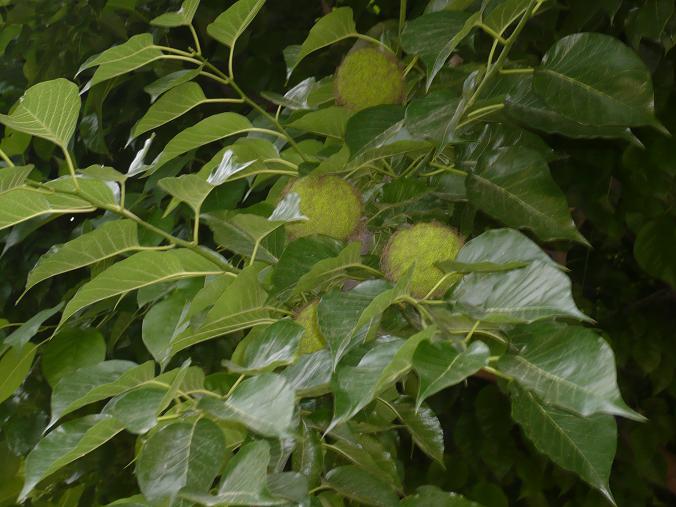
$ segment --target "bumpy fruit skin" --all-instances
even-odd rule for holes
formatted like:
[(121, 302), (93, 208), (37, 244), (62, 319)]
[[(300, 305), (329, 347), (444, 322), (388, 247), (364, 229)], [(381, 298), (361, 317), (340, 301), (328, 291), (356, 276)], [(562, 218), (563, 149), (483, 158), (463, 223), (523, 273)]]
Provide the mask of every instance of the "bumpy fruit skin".
[(313, 353), (325, 347), (325, 340), (321, 334), (318, 321), (317, 312), (318, 302), (315, 301), (304, 307), (298, 314), (294, 320), (305, 328), (305, 332), (301, 340), (299, 347), (299, 354), (306, 354)]
[(300, 221), (287, 224), (286, 229), (289, 235), (294, 238), (315, 234), (322, 234), (340, 240), (345, 240), (358, 228), (362, 210), (361, 199), (356, 189), (348, 182), (336, 176), (326, 175), (315, 176), (311, 175), (301, 178), (292, 183), (287, 192), (297, 192), (300, 197), (300, 209), (302, 214), (308, 217), (308, 221)]
[[(437, 223), (420, 223), (408, 228), (400, 229), (390, 239), (381, 258), (381, 267), (391, 281), (397, 281), (403, 276), (413, 263), (416, 263), (411, 282), (411, 294), (417, 297), (425, 297), (444, 276), (444, 272), (434, 265), (438, 262), (455, 258), (463, 244), (463, 240), (453, 229)], [(457, 278), (449, 277), (434, 291), (433, 296), (441, 296)]]
[(404, 96), (404, 77), (397, 60), (392, 56), (378, 49), (367, 47), (352, 52), (347, 55), (338, 69), (336, 79), (336, 98), (338, 103), (356, 111), (377, 105), (401, 103)]

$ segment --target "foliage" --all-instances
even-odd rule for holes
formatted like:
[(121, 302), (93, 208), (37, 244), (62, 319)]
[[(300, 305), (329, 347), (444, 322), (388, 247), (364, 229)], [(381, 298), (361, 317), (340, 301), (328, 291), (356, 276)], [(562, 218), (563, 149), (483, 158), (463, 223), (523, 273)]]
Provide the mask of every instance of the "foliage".
[[(542, 0), (391, 2), (343, 2), (320, 13), (317, 1), (284, 6), (262, 0), (158, 2), (154, 1), (58, 2), (1, 0), (3, 66), (15, 72), (4, 81), (0, 181), (0, 235), (4, 240), (0, 289), (0, 505), (448, 505), (608, 505), (666, 505), (666, 471), (656, 459), (674, 445), (674, 357), (667, 324), (674, 279), (673, 130), (674, 1), (602, 2), (593, 7)], [(344, 108), (335, 79), (342, 58), (378, 50), (405, 75), (405, 97), (370, 107)], [(380, 271), (387, 244), (427, 222), (453, 227), (464, 239), (410, 247), (395, 276)], [(430, 288), (417, 289), (420, 264), (436, 273)], [(309, 229), (317, 211), (329, 228)], [(331, 182), (328, 189), (303, 186), (308, 181)]]

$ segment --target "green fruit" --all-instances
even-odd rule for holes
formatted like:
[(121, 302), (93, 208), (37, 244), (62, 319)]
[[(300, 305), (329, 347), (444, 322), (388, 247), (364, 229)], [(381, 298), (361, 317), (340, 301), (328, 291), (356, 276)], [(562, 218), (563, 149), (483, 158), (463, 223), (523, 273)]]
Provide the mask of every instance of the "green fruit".
[(318, 321), (317, 312), (318, 302), (315, 301), (304, 307), (296, 316), (295, 321), (305, 328), (305, 332), (300, 342), (299, 349), (299, 354), (306, 354), (313, 353), (325, 347), (325, 340), (321, 334)]
[(290, 223), (285, 227), (292, 239), (313, 234), (322, 234), (340, 240), (345, 240), (358, 228), (361, 215), (361, 199), (356, 189), (346, 181), (336, 176), (314, 176), (310, 175), (298, 179), (289, 187), (288, 192), (296, 192), (300, 197), (300, 210), (309, 220)]
[(377, 105), (401, 103), (404, 96), (404, 77), (397, 61), (393, 56), (378, 49), (367, 47), (352, 52), (347, 55), (338, 69), (336, 77), (336, 96), (337, 102), (352, 110), (360, 110)]
[(445, 273), (434, 265), (438, 262), (455, 258), (463, 244), (463, 240), (453, 229), (437, 223), (420, 223), (408, 228), (398, 230), (390, 239), (384, 251), (381, 261), (381, 267), (390, 280), (397, 281), (407, 272), (411, 265), (415, 264), (411, 282), (411, 294), (417, 297), (425, 297), (434, 289), (433, 296), (441, 296), (457, 279), (456, 275), (449, 277), (440, 284)]

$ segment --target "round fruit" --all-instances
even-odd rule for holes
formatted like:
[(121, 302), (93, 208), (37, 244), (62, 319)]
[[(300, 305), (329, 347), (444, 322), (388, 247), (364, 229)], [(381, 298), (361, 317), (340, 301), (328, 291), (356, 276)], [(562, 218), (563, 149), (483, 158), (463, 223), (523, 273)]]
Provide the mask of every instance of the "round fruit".
[(285, 227), (292, 239), (314, 234), (322, 234), (340, 240), (345, 240), (358, 228), (361, 215), (361, 200), (357, 191), (351, 184), (339, 177), (327, 175), (316, 176), (310, 175), (301, 178), (293, 182), (287, 192), (296, 192), (300, 198), (300, 210), (309, 220), (290, 223)]
[(401, 103), (404, 96), (404, 77), (397, 60), (391, 55), (375, 48), (367, 47), (352, 52), (347, 55), (338, 69), (336, 77), (336, 98), (338, 103), (356, 111), (377, 105)]
[(318, 321), (317, 312), (318, 302), (315, 301), (304, 307), (296, 316), (295, 321), (300, 324), (305, 328), (305, 332), (301, 340), (299, 347), (299, 354), (305, 354), (312, 353), (324, 348), (325, 340), (321, 334)]
[(433, 296), (441, 296), (457, 278), (453, 276), (446, 278), (440, 285), (445, 273), (434, 265), (438, 262), (455, 258), (463, 244), (463, 240), (453, 229), (437, 223), (420, 223), (408, 228), (400, 229), (390, 239), (384, 251), (381, 261), (382, 269), (390, 280), (396, 281), (400, 279), (415, 262), (415, 266), (411, 281), (411, 294), (417, 297), (425, 297), (434, 289)]

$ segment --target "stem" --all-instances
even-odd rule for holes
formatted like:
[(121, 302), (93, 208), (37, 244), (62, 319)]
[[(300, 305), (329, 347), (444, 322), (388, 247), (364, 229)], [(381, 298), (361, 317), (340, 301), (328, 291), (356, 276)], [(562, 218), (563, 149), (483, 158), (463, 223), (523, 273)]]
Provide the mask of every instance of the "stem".
[(194, 27), (191, 22), (189, 26), (190, 31), (192, 36), (195, 43), (195, 50), (198, 55), (202, 54), (201, 53), (201, 48), (198, 36)]
[[(71, 157), (67, 148), (60, 145), (60, 147), (65, 156), (65, 159), (75, 188), (78, 193), (80, 189), (79, 183), (75, 173), (75, 168)], [(90, 201), (90, 203), (95, 204)]]
[(174, 55), (178, 55), (187, 57), (191, 57), (195, 55), (196, 54), (177, 49), (172, 47), (159, 45), (154, 45), (152, 46), (162, 51), (174, 54)]
[(465, 343), (469, 343), (474, 333), (477, 329), (481, 321), (477, 320), (473, 326), (467, 334), (464, 340)]
[(407, 0), (400, 0), (399, 21), (398, 32), (400, 38), (401, 36), (406, 19), (407, 4)]
[(229, 398), (230, 396), (243, 380), (244, 380), (245, 376), (244, 374), (241, 374), (226, 394), (224, 398)]
[(213, 98), (211, 99), (207, 99), (201, 102), (204, 103), (243, 103), (245, 102), (241, 99), (233, 98)]
[(195, 64), (195, 65), (200, 66), (201, 62), (191, 57), (182, 56), (176, 55), (164, 55), (160, 57), (159, 58), (159, 59), (170, 60), (175, 60), (184, 61)]
[(0, 158), (6, 163), (8, 167), (14, 167), (15, 165), (11, 160), (7, 154), (1, 149), (0, 150)]
[(199, 224), (200, 208), (194, 209), (195, 213), (193, 228), (193, 244), (195, 245), (199, 245)]
[(281, 165), (284, 165), (292, 169), (297, 170), (298, 166), (295, 164), (289, 161), (279, 158), (267, 158), (269, 159), (265, 159), (261, 162), (266, 163), (277, 163)]
[(433, 287), (422, 299), (422, 300), (426, 300), (431, 297), (448, 278), (456, 274), (455, 272), (449, 272), (444, 275)]
[(200, 71), (199, 75), (202, 75), (218, 82), (225, 85), (229, 85), (231, 83), (226, 79), (222, 78), (216, 75), (206, 71)]
[(486, 366), (482, 369), (498, 377), (508, 381), (512, 381), (514, 379), (513, 378), (491, 367)]
[(502, 35), (496, 32), (490, 27), (482, 23), (477, 23), (476, 26), (480, 28), (485, 32), (503, 45), (507, 45), (507, 40), (502, 37)]
[(501, 69), (499, 72), (504, 75), (517, 74), (530, 74), (534, 73), (535, 69), (530, 67), (528, 68), (523, 68), (505, 69)]

